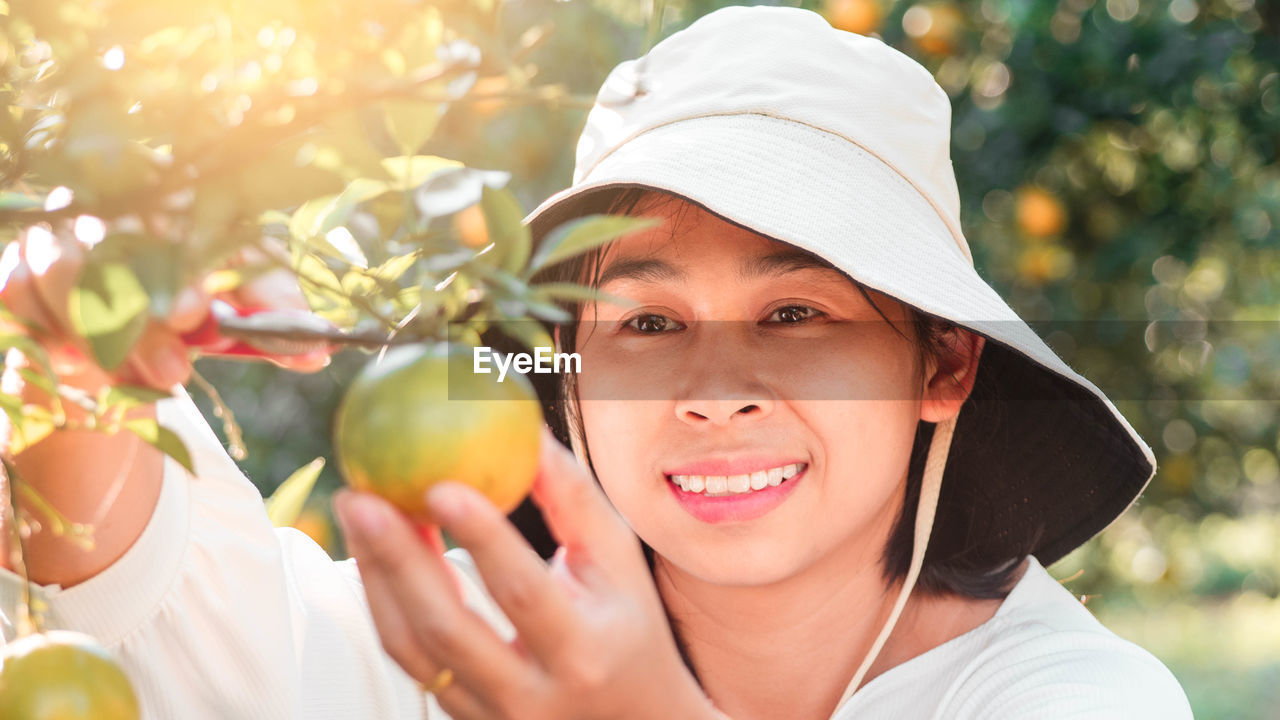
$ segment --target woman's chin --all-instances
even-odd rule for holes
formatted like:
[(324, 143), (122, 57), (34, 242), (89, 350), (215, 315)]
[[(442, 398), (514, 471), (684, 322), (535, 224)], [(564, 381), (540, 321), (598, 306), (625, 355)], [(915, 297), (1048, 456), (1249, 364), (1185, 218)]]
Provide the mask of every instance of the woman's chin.
[(682, 547), (666, 554), (655, 548), (664, 563), (677, 574), (709, 585), (747, 587), (770, 585), (784, 580), (794, 575), (800, 570), (799, 563), (792, 552), (762, 543), (738, 543), (733, 546), (714, 549)]

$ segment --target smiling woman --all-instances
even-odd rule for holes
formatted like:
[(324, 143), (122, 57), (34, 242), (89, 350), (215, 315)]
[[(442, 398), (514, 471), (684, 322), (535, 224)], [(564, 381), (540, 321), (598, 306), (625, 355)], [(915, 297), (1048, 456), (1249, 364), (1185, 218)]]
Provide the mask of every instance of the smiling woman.
[[(571, 307), (579, 321), (558, 328), (563, 347), (578, 347), (581, 331), (592, 371), (586, 402), (616, 400), (623, 394), (656, 399), (688, 376), (689, 358), (677, 359), (669, 343), (632, 339), (629, 346), (617, 335), (654, 335), (688, 330), (691, 323), (716, 347), (702, 356), (720, 377), (725, 371), (722, 361), (740, 352), (765, 375), (766, 349), (773, 351), (777, 374), (791, 383), (774, 391), (794, 400), (874, 399), (910, 401), (918, 396), (927, 372), (944, 372), (965, 393), (954, 368), (973, 359), (983, 339), (862, 286), (816, 254), (765, 238), (668, 193), (638, 188), (593, 193), (577, 210), (582, 213), (655, 214), (665, 219), (663, 226), (552, 268), (545, 279), (582, 281), (641, 306), (625, 309), (615, 306)], [(979, 599), (1005, 596), (1020, 565), (1003, 558), (985, 565), (975, 562), (963, 542), (931, 546), (917, 585), (926, 593), (948, 592)], [(909, 387), (866, 387), (840, 387), (843, 379), (859, 376), (840, 341), (863, 344), (884, 334), (889, 329), (899, 345), (892, 365), (915, 371)], [(895, 521), (882, 557), (885, 580), (905, 578), (911, 555), (915, 503), (907, 501)], [(587, 463), (597, 470), (578, 406), (579, 376), (564, 375), (558, 398), (567, 421)], [(931, 423), (916, 421), (905, 485), (898, 488), (898, 498), (918, 499), (925, 452), (932, 434)], [(706, 497), (733, 491), (726, 476), (723, 489), (716, 473), (704, 466), (672, 469), (666, 476), (683, 489)], [(685, 297), (686, 306), (708, 288), (727, 307), (701, 307), (702, 315), (682, 318), (668, 305), (645, 307), (645, 292), (665, 298)], [(600, 378), (609, 366), (594, 355), (608, 349), (609, 342), (629, 355), (615, 368), (643, 368), (643, 376), (630, 381), (615, 374)], [(696, 235), (709, 239), (704, 263), (680, 252), (678, 238)], [(776, 488), (790, 467), (751, 469), (776, 471), (766, 479), (738, 472), (739, 488), (745, 478), (751, 491), (762, 491), (761, 481)], [(951, 527), (964, 517), (950, 512), (935, 521), (934, 536), (960, 537), (962, 530)], [(766, 299), (767, 318), (739, 317), (750, 307), (752, 293)], [(690, 504), (691, 512), (735, 512), (730, 503)], [(753, 346), (726, 336), (734, 330), (759, 339), (775, 338), (771, 344)], [(725, 278), (745, 278), (737, 294), (727, 297)], [(671, 363), (675, 376), (663, 380), (654, 370)], [(879, 414), (884, 406), (866, 402), (866, 410)], [(738, 503), (762, 504), (762, 500), (743, 496)], [(613, 439), (619, 434), (606, 431), (593, 436)], [(674, 265), (658, 259), (664, 255), (675, 255)], [(744, 253), (740, 248), (759, 247), (758, 254)], [(675, 498), (698, 502), (686, 492)], [(680, 269), (690, 265), (700, 278)], [(746, 294), (742, 304), (729, 304)], [(757, 406), (755, 416), (766, 414)]]
[[(1152, 452), (1099, 390), (1062, 362), (977, 274), (959, 219), (959, 198), (949, 156), (950, 102), (925, 69), (879, 40), (834, 30), (813, 12), (756, 6), (715, 11), (609, 74), (585, 125), (572, 186), (546, 200), (527, 220), (536, 239), (567, 219), (606, 210), (661, 220), (548, 275), (597, 286), (604, 296), (569, 308), (576, 320), (558, 328), (559, 351), (579, 354), (582, 368), (554, 391), (552, 423), (574, 452), (543, 433), (533, 497), (560, 549), (545, 563), (497, 508), (464, 484), (439, 482), (424, 499), (441, 528), (417, 526), (379, 497), (347, 492), (335, 502), (354, 561), (336, 563), (298, 532), (273, 533), (259, 500), (185, 395), (158, 403), (156, 413), (191, 447), (197, 483), (177, 463), (152, 454), (110, 465), (131, 481), (135, 543), (82, 573), (64, 570), (35, 591), (61, 625), (87, 630), (113, 646), (133, 671), (147, 717), (220, 718), (533, 718), (860, 719), (1186, 718), (1191, 716), (1178, 682), (1151, 654), (1108, 631), (1044, 569), (1122, 515), (1154, 475)], [(103, 470), (76, 465), (75, 439), (61, 435), (48, 454), (25, 455), (23, 475), (94, 477)], [(0, 608), (17, 599), (16, 575), (0, 572)], [(441, 527), (461, 546), (442, 554)]]

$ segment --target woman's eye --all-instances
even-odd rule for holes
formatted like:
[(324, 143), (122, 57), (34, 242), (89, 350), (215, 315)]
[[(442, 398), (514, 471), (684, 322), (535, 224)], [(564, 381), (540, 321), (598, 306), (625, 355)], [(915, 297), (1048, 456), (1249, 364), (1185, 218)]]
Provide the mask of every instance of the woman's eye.
[(770, 321), (788, 324), (800, 323), (818, 316), (820, 312), (811, 307), (795, 305), (796, 306), (784, 306), (773, 311), (770, 316)]
[(654, 314), (646, 314), (633, 317), (624, 326), (643, 334), (656, 334), (674, 330), (679, 328), (679, 323), (665, 316)]

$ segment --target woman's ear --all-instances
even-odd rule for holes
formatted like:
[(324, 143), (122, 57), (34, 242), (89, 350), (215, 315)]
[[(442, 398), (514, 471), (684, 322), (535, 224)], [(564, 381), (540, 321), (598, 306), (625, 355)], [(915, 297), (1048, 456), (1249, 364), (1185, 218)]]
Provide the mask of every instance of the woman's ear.
[(985, 345), (985, 338), (965, 329), (954, 327), (946, 332), (942, 342), (947, 348), (941, 355), (926, 382), (922, 399), (921, 419), (928, 422), (937, 423), (956, 416), (972, 391), (976, 378), (980, 356)]

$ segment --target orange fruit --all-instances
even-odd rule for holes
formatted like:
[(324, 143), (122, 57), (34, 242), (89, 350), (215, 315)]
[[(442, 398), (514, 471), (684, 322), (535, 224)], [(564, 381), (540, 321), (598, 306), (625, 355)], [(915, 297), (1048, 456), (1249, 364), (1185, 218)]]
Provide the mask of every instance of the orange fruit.
[(1066, 211), (1060, 200), (1050, 192), (1035, 186), (1025, 186), (1017, 190), (1015, 212), (1017, 226), (1023, 233), (1032, 238), (1044, 238), (1057, 235), (1064, 230), (1067, 222)]
[(50, 631), (23, 637), (7, 645), (0, 652), (0, 720), (138, 720), (141, 716), (137, 697), (125, 673), (113, 657), (90, 636), (70, 631)]
[(965, 24), (964, 14), (955, 5), (945, 2), (915, 5), (903, 17), (904, 29), (914, 40), (921, 49), (934, 55), (951, 55), (958, 51)]
[(468, 207), (460, 211), (453, 216), (452, 221), (455, 230), (458, 234), (462, 244), (470, 248), (477, 249), (482, 248), (489, 243), (489, 236), (487, 228), (487, 223), (480, 205), (476, 204)]
[(831, 25), (838, 29), (853, 33), (865, 35), (875, 31), (879, 28), (883, 14), (880, 6), (877, 0), (827, 0), (823, 5), (821, 12)]
[(1050, 243), (1027, 248), (1018, 258), (1018, 272), (1024, 281), (1033, 285), (1040, 285), (1059, 280), (1071, 273), (1074, 266), (1074, 259), (1070, 251), (1058, 245)]
[[(470, 94), (482, 98), (487, 95), (498, 95), (511, 90), (511, 81), (506, 75), (495, 75), (479, 78), (472, 87)], [(490, 98), (488, 99), (476, 99), (470, 104), (473, 113), (483, 117), (490, 117), (496, 115), (508, 101), (500, 98)]]
[(512, 369), (500, 383), (496, 373), (475, 374), (472, 346), (440, 343), (402, 346), (388, 351), (382, 359), (370, 362), (348, 387), (335, 420), (335, 448), (340, 472), (352, 488), (379, 494), (411, 516), (430, 522), (424, 496), (427, 489), (445, 479), (474, 486), (504, 512), (513, 510), (530, 491), (536, 470), (543, 419), (537, 396), (529, 380)]

